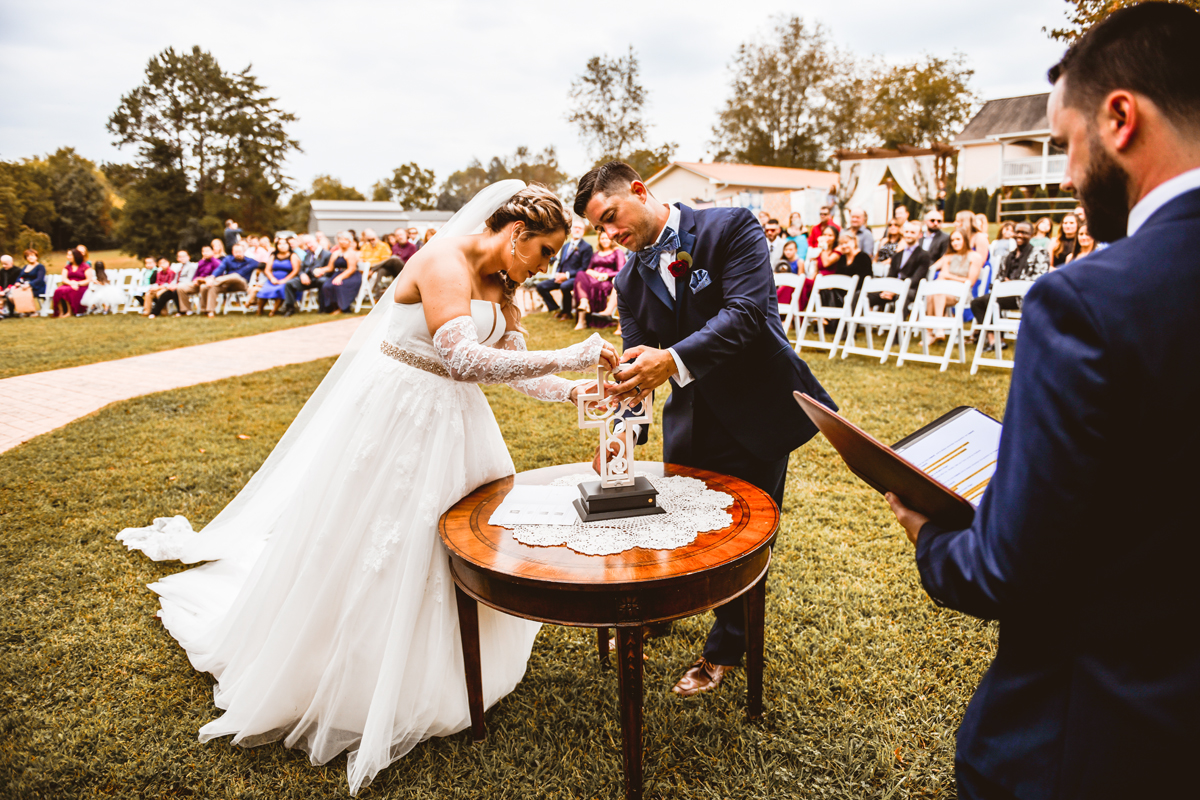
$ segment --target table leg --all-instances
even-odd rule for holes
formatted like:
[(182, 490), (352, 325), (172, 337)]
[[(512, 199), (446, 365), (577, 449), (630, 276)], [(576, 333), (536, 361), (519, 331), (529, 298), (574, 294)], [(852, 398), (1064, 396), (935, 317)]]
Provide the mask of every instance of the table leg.
[(477, 602), (455, 584), (455, 589), (467, 689), (473, 741), (482, 741), (486, 735), (484, 715), (481, 664)]
[(597, 628), (597, 644), (600, 663), (605, 666), (609, 663), (609, 651), (610, 629), (605, 627)]
[(626, 800), (642, 800), (642, 723), (643, 701), (643, 632), (641, 627), (617, 627), (617, 634), (621, 714), (623, 741), (623, 755), (626, 791)]
[(765, 575), (745, 594), (745, 603), (747, 642), (746, 662), (747, 676), (747, 712), (751, 720), (762, 716), (763, 710), (762, 695), (763, 685), (766, 576)]

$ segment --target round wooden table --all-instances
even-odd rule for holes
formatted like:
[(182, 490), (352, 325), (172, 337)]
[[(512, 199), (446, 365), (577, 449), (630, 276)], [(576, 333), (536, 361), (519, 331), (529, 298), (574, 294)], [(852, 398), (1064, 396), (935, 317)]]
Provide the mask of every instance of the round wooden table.
[(469, 494), (441, 517), (439, 530), (449, 553), (455, 584), (473, 736), (477, 742), (485, 737), (477, 601), (509, 614), (546, 623), (597, 628), (600, 659), (607, 659), (610, 627), (616, 627), (626, 798), (637, 800), (642, 796), (643, 625), (695, 615), (746, 593), (748, 715), (753, 718), (762, 714), (763, 633), (765, 608), (765, 578), (779, 521), (779, 510), (767, 493), (740, 479), (700, 469), (652, 462), (638, 462), (637, 470), (653, 475), (680, 475), (703, 479), (709, 488), (732, 495), (732, 524), (723, 530), (701, 533), (691, 545), (671, 550), (632, 549), (618, 554), (599, 556), (583, 555), (564, 546), (534, 547), (515, 541), (510, 530), (487, 523), (514, 483), (544, 485), (564, 475), (592, 473), (591, 464), (581, 463), (538, 469), (488, 483)]

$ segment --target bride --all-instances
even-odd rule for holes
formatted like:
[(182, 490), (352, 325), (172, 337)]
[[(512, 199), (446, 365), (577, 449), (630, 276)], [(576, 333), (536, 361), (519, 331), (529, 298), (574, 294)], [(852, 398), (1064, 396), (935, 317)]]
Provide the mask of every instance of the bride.
[[(574, 401), (576, 384), (552, 374), (617, 362), (613, 348), (597, 336), (559, 351), (526, 352), (511, 288), (545, 268), (563, 243), (571, 221), (560, 200), (545, 188), (506, 180), (482, 191), (406, 264), (388, 297), (372, 312), (265, 463), (235, 499), (204, 529), (195, 533), (183, 517), (157, 519), (151, 528), (125, 529), (117, 538), (153, 559), (208, 563), (150, 585), (160, 597), (162, 623), (187, 653), (194, 667), (215, 676), (214, 702), (225, 713), (200, 729), (201, 742), (227, 735), (246, 747), (278, 740), (307, 752), (315, 765), (348, 751), (349, 790), (353, 793), (427, 737), (450, 735), (470, 725), (452, 577), (437, 530), (438, 517), (477, 486), (515, 472), (499, 429), (478, 383), (505, 383), (540, 400)], [(479, 607), (485, 703), (489, 706), (514, 689), (524, 674), (538, 624)]]

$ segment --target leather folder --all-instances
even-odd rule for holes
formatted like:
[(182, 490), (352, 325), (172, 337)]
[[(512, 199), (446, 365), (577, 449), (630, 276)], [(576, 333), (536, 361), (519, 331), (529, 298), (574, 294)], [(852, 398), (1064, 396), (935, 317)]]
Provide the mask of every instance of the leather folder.
[(892, 492), (908, 507), (922, 514), (940, 526), (949, 529), (961, 529), (971, 525), (975, 510), (969, 501), (933, 478), (890, 448), (806, 394), (794, 392), (795, 400), (829, 441), (854, 474), (880, 493)]

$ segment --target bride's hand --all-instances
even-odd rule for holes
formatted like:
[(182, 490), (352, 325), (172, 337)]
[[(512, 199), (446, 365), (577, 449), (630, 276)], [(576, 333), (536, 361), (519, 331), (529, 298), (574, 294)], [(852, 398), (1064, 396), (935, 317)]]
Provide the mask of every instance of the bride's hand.
[(613, 346), (609, 343), (605, 342), (602, 347), (600, 354), (600, 365), (604, 366), (610, 373), (616, 368), (618, 361), (618, 357)]

